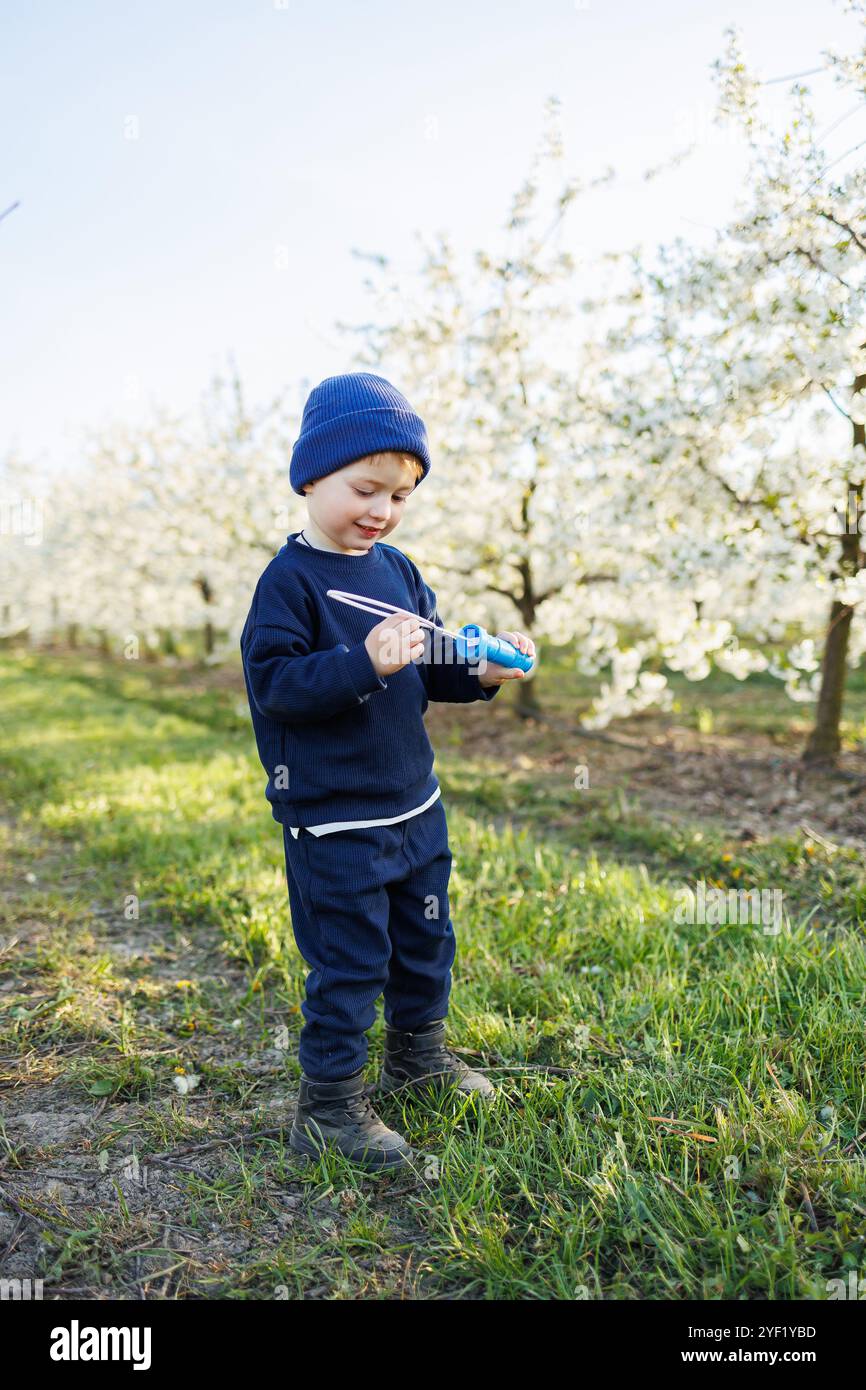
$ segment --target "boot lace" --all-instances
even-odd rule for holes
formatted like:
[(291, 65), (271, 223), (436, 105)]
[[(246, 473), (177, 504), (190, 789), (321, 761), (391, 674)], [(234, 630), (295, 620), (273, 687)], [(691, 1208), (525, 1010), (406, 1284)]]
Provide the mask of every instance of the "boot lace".
[(373, 1105), (368, 1089), (365, 1088), (362, 1092), (347, 1099), (345, 1103), (346, 1113), (356, 1122), (360, 1124), (367, 1120), (379, 1121), (380, 1119)]

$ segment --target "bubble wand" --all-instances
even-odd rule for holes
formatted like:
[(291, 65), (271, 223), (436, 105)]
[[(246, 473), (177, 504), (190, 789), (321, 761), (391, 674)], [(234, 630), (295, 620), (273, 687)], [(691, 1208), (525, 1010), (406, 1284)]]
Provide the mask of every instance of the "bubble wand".
[(404, 609), (377, 599), (329, 588), (326, 595), (339, 601), (375, 614), (381, 619), (392, 614), (403, 614), (407, 617), (415, 617), (418, 623), (453, 639), (460, 655), (471, 661), (487, 660), (508, 668), (518, 668), (528, 672), (532, 667), (535, 659), (521, 651), (505, 639), (492, 636), (478, 624), (465, 624), (459, 632), (455, 633)]

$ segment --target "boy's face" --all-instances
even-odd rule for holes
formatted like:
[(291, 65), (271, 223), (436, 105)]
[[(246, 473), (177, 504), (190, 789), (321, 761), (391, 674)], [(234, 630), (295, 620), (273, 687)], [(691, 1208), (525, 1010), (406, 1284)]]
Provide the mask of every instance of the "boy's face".
[(342, 553), (364, 554), (377, 542), (383, 540), (398, 526), (415, 485), (414, 471), (402, 453), (387, 453), (355, 461), (305, 487), (309, 516), (315, 539), (318, 531), (318, 538)]

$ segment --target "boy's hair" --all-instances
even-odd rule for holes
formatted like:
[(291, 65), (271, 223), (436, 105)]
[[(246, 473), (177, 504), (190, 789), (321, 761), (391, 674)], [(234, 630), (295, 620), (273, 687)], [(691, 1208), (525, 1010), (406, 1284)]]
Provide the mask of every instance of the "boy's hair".
[(382, 451), (364, 457), (364, 461), (374, 465), (381, 463), (385, 459), (396, 455), (408, 466), (412, 467), (416, 483), (423, 476), (424, 470), (423, 465), (416, 455), (400, 450)]
[[(365, 456), (361, 459), (353, 460), (354, 463), (366, 462), (374, 466), (382, 463), (385, 459), (397, 456), (408, 466), (413, 467), (415, 487), (425, 472), (421, 461), (416, 455), (400, 450), (386, 450)], [(305, 495), (310, 484), (304, 484), (303, 488)]]

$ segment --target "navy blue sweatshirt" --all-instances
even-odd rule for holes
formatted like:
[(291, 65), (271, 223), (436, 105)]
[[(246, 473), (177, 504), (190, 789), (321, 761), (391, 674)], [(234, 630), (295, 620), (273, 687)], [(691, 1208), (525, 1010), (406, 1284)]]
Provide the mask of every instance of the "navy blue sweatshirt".
[(244, 675), (258, 752), (268, 778), (266, 794), (277, 822), (301, 828), (332, 821), (397, 817), (425, 803), (439, 788), (433, 770), (434, 754), (422, 719), (430, 700), (461, 703), (494, 698), (500, 686), (482, 687), (473, 667), (457, 655), (452, 640), (426, 632), (423, 657), (383, 679), (377, 674), (365, 645), (365, 637), (382, 618), (326, 596), (327, 589), (334, 588), (383, 600), (443, 626), (436, 609), (436, 597), (413, 562), (396, 547), (378, 541), (364, 555), (347, 555), (298, 544), (293, 532), (259, 578), (240, 640)]

